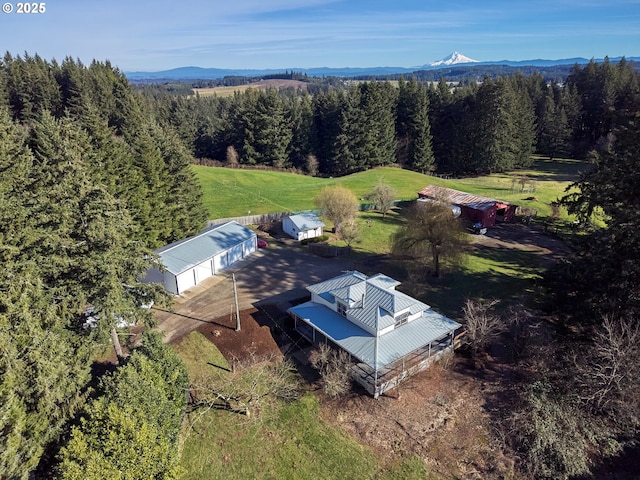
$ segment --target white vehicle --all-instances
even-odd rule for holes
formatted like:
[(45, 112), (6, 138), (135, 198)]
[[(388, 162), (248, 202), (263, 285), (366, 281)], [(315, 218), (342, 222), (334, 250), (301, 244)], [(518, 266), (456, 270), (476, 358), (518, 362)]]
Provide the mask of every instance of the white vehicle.
[[(90, 305), (91, 306), (86, 307), (83, 313), (85, 320), (83, 324), (83, 328), (88, 329), (97, 327), (98, 321), (100, 317), (100, 313), (96, 313), (94, 306)], [(125, 328), (132, 327), (136, 325), (135, 321), (127, 321), (123, 316), (115, 314), (111, 314), (116, 322), (115, 324), (116, 328)]]

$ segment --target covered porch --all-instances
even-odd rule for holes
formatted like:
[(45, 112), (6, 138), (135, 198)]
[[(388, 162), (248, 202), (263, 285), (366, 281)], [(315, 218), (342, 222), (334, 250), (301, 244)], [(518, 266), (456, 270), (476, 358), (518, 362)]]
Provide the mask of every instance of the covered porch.
[(383, 335), (372, 335), (332, 310), (311, 301), (289, 310), (297, 331), (312, 343), (325, 343), (347, 352), (352, 363), (351, 368), (352, 378), (375, 398), (387, 391), (394, 388), (410, 376), (426, 369), (446, 353), (455, 349), (455, 332), (461, 325), (431, 310), (425, 311), (422, 317)]

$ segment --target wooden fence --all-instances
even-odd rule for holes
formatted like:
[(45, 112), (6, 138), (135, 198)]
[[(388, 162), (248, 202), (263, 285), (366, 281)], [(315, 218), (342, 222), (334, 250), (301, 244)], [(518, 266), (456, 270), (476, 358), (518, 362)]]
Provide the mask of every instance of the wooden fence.
[(350, 254), (351, 248), (347, 246), (342, 247), (336, 246), (320, 243), (309, 243), (308, 246), (310, 252), (316, 255), (329, 258), (336, 257), (347, 256)]
[(280, 212), (276, 213), (273, 213), (257, 215), (251, 215), (239, 217), (234, 217), (208, 220), (207, 227), (226, 223), (231, 221), (235, 221), (242, 225), (257, 225), (282, 221), (283, 218), (293, 214), (289, 212)]

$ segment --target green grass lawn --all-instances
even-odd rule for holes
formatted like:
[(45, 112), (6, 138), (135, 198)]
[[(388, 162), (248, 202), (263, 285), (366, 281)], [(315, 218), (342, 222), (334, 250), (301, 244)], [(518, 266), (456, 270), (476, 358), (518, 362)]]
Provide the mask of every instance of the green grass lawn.
[(417, 191), (430, 183), (445, 184), (442, 180), (403, 169), (386, 167), (337, 178), (321, 178), (282, 172), (197, 166), (193, 165), (193, 169), (202, 187), (204, 203), (209, 212), (211, 218), (223, 218), (253, 214), (258, 214), (288, 211), (299, 211), (315, 209), (315, 198), (321, 189), (326, 186), (340, 184), (350, 189), (361, 199), (374, 188), (378, 181), (382, 180), (396, 189), (399, 199), (412, 199), (417, 197)]
[[(224, 411), (212, 410), (205, 413), (196, 410), (187, 416), (183, 425), (181, 462), (185, 472), (184, 479), (251, 479), (255, 478), (300, 479), (326, 479), (347, 478), (370, 479), (420, 479), (429, 478), (421, 460), (415, 457), (408, 457), (388, 466), (370, 449), (359, 444), (337, 429), (329, 426), (322, 419), (317, 398), (308, 392), (300, 400), (288, 403), (281, 402), (260, 418), (248, 419), (244, 416)], [(198, 377), (204, 369), (216, 368), (211, 365), (226, 366), (226, 361), (215, 346), (197, 332), (193, 332), (174, 347), (187, 366), (190, 378)], [(224, 370), (216, 369), (216, 374), (225, 375)]]
[[(557, 199), (571, 182), (577, 180), (579, 172), (588, 168), (588, 164), (574, 160), (549, 160), (536, 156), (533, 166), (526, 170), (460, 179), (442, 179), (399, 168), (383, 167), (337, 178), (321, 178), (284, 172), (193, 166), (194, 171), (202, 187), (204, 202), (211, 218), (223, 218), (275, 212), (308, 210), (316, 208), (314, 198), (324, 186), (339, 184), (349, 188), (364, 202), (364, 196), (373, 189), (380, 180), (395, 188), (398, 200), (409, 200), (417, 198), (417, 191), (430, 184), (447, 187), (514, 203), (537, 211), (540, 216), (550, 215), (549, 203)], [(524, 175), (535, 182), (535, 191), (521, 192), (517, 180)], [(533, 201), (524, 199), (534, 197)]]

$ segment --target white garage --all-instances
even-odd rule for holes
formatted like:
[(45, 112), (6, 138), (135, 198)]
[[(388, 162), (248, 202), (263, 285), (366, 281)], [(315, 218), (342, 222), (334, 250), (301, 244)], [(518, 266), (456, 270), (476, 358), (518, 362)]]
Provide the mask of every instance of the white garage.
[(211, 227), (197, 235), (163, 247), (155, 252), (165, 268), (164, 273), (154, 269), (148, 273), (144, 281), (153, 282), (161, 282), (166, 290), (174, 294), (178, 295), (247, 256), (256, 251), (257, 245), (256, 233), (236, 222), (229, 222), (224, 224)]
[(322, 236), (324, 224), (314, 213), (304, 213), (289, 216), (284, 218), (282, 222), (283, 230), (286, 233), (296, 240), (303, 240), (312, 238)]

